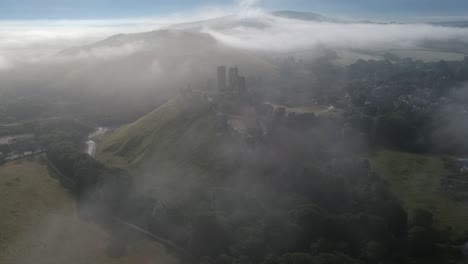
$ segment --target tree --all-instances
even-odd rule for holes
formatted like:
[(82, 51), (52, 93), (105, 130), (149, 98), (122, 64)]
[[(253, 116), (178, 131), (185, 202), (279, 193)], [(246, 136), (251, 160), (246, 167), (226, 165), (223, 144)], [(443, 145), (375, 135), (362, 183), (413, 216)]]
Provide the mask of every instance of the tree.
[(203, 213), (199, 214), (193, 222), (193, 230), (192, 251), (195, 255), (200, 256), (215, 256), (227, 252), (228, 246), (231, 242), (231, 236), (228, 229), (222, 222), (220, 217), (214, 213)]
[(363, 262), (359, 260), (355, 259), (344, 254), (337, 253), (333, 253), (321, 254), (317, 256), (313, 256), (309, 254), (303, 253), (288, 253), (281, 256), (276, 257), (272, 256), (268, 258), (264, 261), (264, 264), (362, 264)]
[(409, 230), (409, 234), (408, 236), (410, 252), (414, 255), (419, 256), (426, 256), (434, 254), (435, 245), (433, 237), (432, 232), (424, 227), (420, 226), (414, 226)]
[(430, 211), (423, 209), (419, 208), (415, 210), (414, 210), (411, 222), (412, 227), (413, 226), (419, 226), (425, 228), (429, 230), (432, 229), (433, 221), (433, 215)]
[(406, 149), (413, 149), (415, 140), (418, 133), (417, 129), (411, 119), (406, 115), (400, 112), (391, 112), (391, 113), (381, 116), (377, 119), (374, 137), (377, 141), (377, 143), (391, 147), (401, 148)]

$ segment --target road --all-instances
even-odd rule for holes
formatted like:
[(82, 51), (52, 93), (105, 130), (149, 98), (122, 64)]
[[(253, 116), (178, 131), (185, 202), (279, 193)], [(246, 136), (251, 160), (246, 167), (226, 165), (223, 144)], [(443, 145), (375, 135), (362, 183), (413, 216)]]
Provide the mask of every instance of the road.
[(93, 132), (88, 135), (88, 139), (90, 139), (90, 140), (94, 139), (99, 136), (112, 130), (112, 129), (104, 127), (100, 127), (95, 131)]
[(157, 235), (153, 233), (152, 232), (138, 226), (130, 223), (118, 217), (114, 216), (113, 220), (139, 233), (143, 234), (172, 249), (179, 253), (181, 255), (185, 257), (187, 257), (191, 256), (189, 252), (183, 248), (177, 245), (171, 241)]
[(37, 149), (39, 150), (31, 151), (27, 151), (20, 154), (16, 154), (9, 156), (8, 156), (3, 160), (6, 161), (11, 161), (18, 160), (26, 158), (37, 155), (44, 153), (45, 153), (45, 149)]

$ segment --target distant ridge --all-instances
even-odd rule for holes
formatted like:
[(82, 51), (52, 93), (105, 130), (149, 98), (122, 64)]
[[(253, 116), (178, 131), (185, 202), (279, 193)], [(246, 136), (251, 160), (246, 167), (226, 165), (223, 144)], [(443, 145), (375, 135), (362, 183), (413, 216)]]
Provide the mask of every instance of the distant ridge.
[(312, 12), (304, 12), (285, 10), (281, 10), (257, 16), (247, 17), (232, 15), (207, 20), (195, 21), (171, 25), (169, 28), (185, 30), (200, 30), (206, 27), (219, 30), (230, 29), (240, 26), (260, 29), (269, 27), (269, 24), (276, 18), (282, 18), (314, 22), (343, 23), (347, 23), (351, 22), (328, 17)]
[(440, 26), (450, 27), (467, 28), (468, 28), (468, 21), (452, 21), (448, 22), (429, 22), (429, 24)]
[(101, 41), (88, 45), (66, 49), (59, 52), (58, 55), (62, 56), (71, 55), (76, 55), (81, 52), (90, 51), (97, 48), (106, 47), (118, 47), (125, 44), (134, 43), (137, 41), (143, 41), (149, 44), (154, 44), (172, 46), (177, 46), (178, 42), (191, 43), (195, 46), (196, 45), (210, 46), (216, 43), (215, 39), (210, 35), (205, 33), (179, 30), (173, 29), (162, 29), (164, 30), (159, 30), (147, 32), (126, 34), (117, 34), (109, 37)]
[(316, 13), (310, 12), (304, 12), (285, 10), (280, 10), (282, 11), (277, 11), (270, 13), (274, 16), (286, 18), (291, 19), (301, 20), (308, 21), (326, 22), (337, 23), (343, 23), (347, 21), (343, 21), (336, 19), (327, 17)]

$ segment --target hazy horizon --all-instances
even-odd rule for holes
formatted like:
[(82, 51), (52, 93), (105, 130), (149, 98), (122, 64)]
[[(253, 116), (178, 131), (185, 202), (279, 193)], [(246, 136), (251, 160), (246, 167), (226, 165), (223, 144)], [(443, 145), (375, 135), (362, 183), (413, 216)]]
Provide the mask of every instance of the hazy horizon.
[[(427, 25), (421, 23), (396, 25), (368, 24), (351, 24), (317, 23), (318, 21), (306, 21), (282, 18), (272, 18), (269, 9), (264, 8), (266, 1), (244, 0), (231, 2), (231, 5), (202, 5), (191, 10), (165, 14), (156, 17), (100, 19), (76, 19), (7, 20), (0, 20), (0, 70), (10, 69), (19, 63), (37, 63), (45, 58), (54, 57), (59, 51), (72, 47), (78, 47), (94, 43), (119, 33), (141, 33), (160, 29), (177, 24), (198, 21), (203, 21), (232, 15), (239, 21), (228, 30), (221, 30), (205, 24), (198, 32), (207, 33), (219, 41), (229, 46), (247, 50), (290, 51), (297, 49), (307, 49), (320, 45), (329, 46), (333, 48), (370, 48), (380, 50), (397, 47), (402, 48), (415, 48), (420, 41), (427, 40), (433, 40), (456, 39), (465, 42), (465, 37), (468, 33), (466, 29), (456, 28), (445, 28)], [(267, 27), (260, 29), (244, 25), (243, 23), (254, 20)], [(322, 15), (332, 18), (336, 17), (320, 13)], [(279, 5), (277, 7), (287, 9), (287, 7)], [(362, 38), (362, 36), (373, 36), (369, 38)], [(348, 21), (360, 21), (352, 19)]]
[(0, 15), (0, 20), (61, 20), (65, 19), (82, 20), (109, 19), (151, 18), (191, 13), (201, 10), (208, 10), (229, 13), (235, 13), (236, 9), (256, 7), (266, 11), (289, 10), (319, 13), (330, 16), (343, 18), (362, 19), (385, 20), (390, 21), (395, 20), (407, 22), (454, 21), (468, 19), (467, 2), (460, 0), (438, 1), (434, 0), (388, 1), (380, 0), (376, 1), (364, 0), (355, 1), (335, 0), (326, 1), (312, 0), (293, 0), (289, 1), (279, 0), (186, 0), (164, 1), (150, 1), (144, 0), (134, 1), (124, 0), (111, 2), (102, 0), (98, 1), (62, 1), (48, 0), (39, 2), (30, 0), (23, 0), (17, 1), (7, 0), (0, 3), (0, 10), (4, 10)]

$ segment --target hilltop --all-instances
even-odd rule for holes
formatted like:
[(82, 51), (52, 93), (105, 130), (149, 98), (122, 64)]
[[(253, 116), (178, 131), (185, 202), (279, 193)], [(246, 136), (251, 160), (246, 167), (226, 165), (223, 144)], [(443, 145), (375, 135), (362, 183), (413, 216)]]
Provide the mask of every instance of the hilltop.
[(214, 177), (225, 165), (220, 154), (222, 144), (229, 135), (219, 135), (217, 116), (206, 104), (191, 104), (186, 102), (179, 96), (131, 124), (125, 126), (114, 131), (98, 143), (98, 159), (108, 164), (132, 170), (138, 179), (137, 184), (146, 192), (168, 199), (168, 189), (171, 195), (187, 195), (189, 190), (205, 184), (204, 180)]
[[(198, 124), (205, 117), (206, 109), (201, 108), (189, 110), (189, 106), (184, 104), (180, 97), (176, 97), (152, 112), (144, 116), (135, 122), (118, 129), (105, 138), (100, 147), (103, 153), (111, 153), (116, 156), (120, 157), (120, 165), (131, 166), (129, 167), (140, 165), (146, 159), (149, 152), (157, 152), (156, 146), (163, 141), (172, 140), (177, 144), (181, 143), (179, 133), (183, 134), (190, 130), (187, 126), (193, 126)], [(204, 126), (198, 126), (205, 132), (209, 132), (205, 123)], [(177, 151), (177, 147), (172, 146), (171, 151)], [(183, 126), (183, 130), (179, 129)]]

